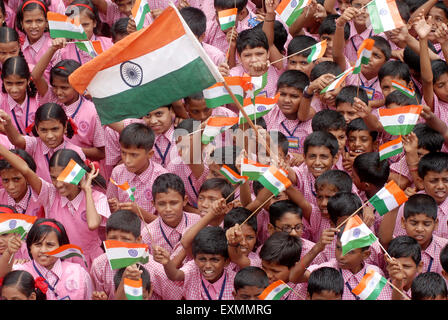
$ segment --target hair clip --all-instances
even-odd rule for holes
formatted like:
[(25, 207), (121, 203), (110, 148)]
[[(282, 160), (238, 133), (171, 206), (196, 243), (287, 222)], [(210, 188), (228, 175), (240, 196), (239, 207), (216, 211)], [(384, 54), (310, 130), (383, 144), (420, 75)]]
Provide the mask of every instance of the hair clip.
[(88, 159), (87, 159), (84, 161), (86, 165), (90, 168), (93, 163), (95, 169), (98, 170), (99, 170), (99, 163), (96, 161), (91, 161)]
[(68, 121), (69, 121), (75, 135), (76, 133), (77, 135), (78, 129), (78, 128), (74, 120), (70, 117), (68, 117)]
[(48, 289), (48, 285), (43, 277), (39, 277), (35, 279), (35, 288), (38, 288), (42, 293), (46, 294), (46, 293)]
[(29, 134), (30, 132), (31, 134), (34, 127), (34, 122), (32, 123), (27, 127), (26, 126), (25, 132)]

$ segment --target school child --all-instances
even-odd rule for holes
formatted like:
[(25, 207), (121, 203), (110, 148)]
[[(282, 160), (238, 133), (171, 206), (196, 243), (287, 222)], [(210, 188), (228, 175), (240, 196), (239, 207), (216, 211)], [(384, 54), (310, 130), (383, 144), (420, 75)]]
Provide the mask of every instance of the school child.
[(119, 269), (116, 273), (114, 277), (114, 282), (116, 290), (115, 295), (115, 300), (128, 300), (125, 294), (124, 289), (124, 280), (125, 278), (136, 281), (140, 279), (142, 280), (142, 300), (151, 300), (153, 289), (151, 284), (151, 280), (150, 273), (143, 266), (138, 264), (134, 264), (125, 268)]
[(236, 274), (234, 280), (234, 289), (233, 293), (234, 297), (234, 300), (259, 300), (259, 296), (269, 284), (269, 280), (264, 270), (258, 267), (251, 266), (247, 266), (239, 270)]
[(142, 229), (142, 238), (144, 243), (148, 244), (150, 249), (154, 245), (162, 247), (171, 254), (187, 229), (199, 221), (201, 217), (196, 214), (184, 211), (187, 200), (184, 183), (180, 177), (172, 173), (165, 173), (158, 176), (154, 181), (152, 188), (152, 194), (153, 204), (158, 216), (155, 220), (148, 224), (148, 228)]
[(311, 49), (306, 49), (316, 44), (317, 42), (314, 38), (306, 35), (298, 35), (293, 38), (289, 43), (287, 49), (287, 56), (294, 55), (284, 60), (285, 65), (285, 69), (290, 70), (296, 70), (300, 71), (304, 73), (309, 77), (312, 69), (316, 65), (316, 61), (310, 62), (307, 61), (308, 56), (311, 54)]
[[(320, 41), (326, 40), (327, 46), (326, 50), (323, 57), (333, 60), (333, 42), (336, 29), (336, 19), (340, 16), (337, 14), (330, 14), (325, 17), (319, 27), (318, 32), (320, 37)], [(344, 27), (344, 36), (345, 41), (346, 43), (350, 36), (350, 28), (347, 23)], [(348, 65), (348, 60), (346, 62)]]
[[(89, 273), (78, 263), (69, 262), (53, 256), (48, 256), (43, 253), (55, 250), (61, 246), (69, 243), (69, 239), (64, 227), (59, 221), (52, 219), (38, 219), (33, 225), (28, 233), (26, 242), (29, 254), (32, 260), (23, 264), (17, 264), (13, 265), (8, 263), (11, 254), (4, 254), (2, 257), (0, 272), (2, 277), (12, 270), (24, 270), (32, 274), (36, 282), (39, 277), (43, 278), (48, 287), (46, 294), (46, 300), (90, 300), (92, 293), (92, 283)], [(12, 252), (17, 251), (21, 244), (19, 238), (10, 239), (7, 252)]]
[(32, 275), (28, 272), (24, 270), (17, 270), (9, 272), (2, 280), (1, 289), (1, 296), (2, 300), (46, 300), (47, 285), (45, 283), (43, 278), (38, 278), (35, 280)]
[(179, 269), (174, 265), (172, 260), (170, 260), (168, 251), (160, 247), (154, 248), (154, 260), (162, 264), (169, 279), (173, 281), (179, 281), (183, 284), (178, 288), (174, 287), (172, 291), (180, 290), (184, 299), (189, 300), (233, 300), (233, 287), (235, 272), (225, 267), (229, 264), (228, 246), (224, 230), (219, 227), (208, 226), (198, 232), (193, 241), (192, 248), (192, 252), (194, 260), (188, 262)]
[(222, 116), (227, 117), (236, 117), (237, 115), (236, 113), (230, 110), (224, 106), (220, 106), (215, 108), (208, 108), (207, 106), (202, 91), (184, 98), (185, 110), (190, 118), (194, 120), (204, 122), (210, 117)]
[(344, 280), (341, 274), (337, 269), (329, 267), (322, 267), (311, 272), (310, 276), (308, 280), (307, 291), (307, 300), (342, 300), (342, 297), (344, 289)]
[(109, 182), (107, 189), (107, 195), (110, 207), (112, 212), (121, 209), (131, 210), (138, 215), (142, 214), (145, 221), (148, 223), (156, 219), (155, 209), (152, 203), (153, 198), (152, 193), (152, 186), (156, 178), (160, 175), (168, 172), (165, 168), (151, 160), (154, 153), (153, 147), (154, 143), (154, 132), (148, 127), (141, 123), (134, 123), (125, 127), (120, 134), (121, 155), (123, 163), (116, 166), (112, 172), (111, 177), (119, 186), (127, 182), (131, 188), (135, 188), (134, 195), (136, 201), (131, 201), (127, 192)]
[(37, 167), (36, 174), (47, 182), (51, 181), (48, 165), (53, 154), (60, 149), (67, 149), (74, 150), (84, 162), (86, 158), (81, 148), (72, 143), (69, 139), (76, 133), (74, 124), (67, 116), (62, 107), (55, 103), (45, 103), (36, 110), (34, 122), (29, 129), (34, 136), (21, 135), (14, 126), (11, 117), (4, 111), (0, 109), (0, 117), (3, 123), (9, 140), (16, 148), (23, 149), (28, 152), (39, 166)]
[[(27, 250), (25, 241), (22, 241), (22, 245), (18, 251), (14, 253), (13, 263), (23, 263), (30, 260), (30, 258)], [(8, 243), (11, 238), (17, 237), (17, 234), (13, 233), (4, 233), (0, 235), (0, 255), (3, 255), (8, 248)], [(6, 205), (0, 205), (0, 214), (17, 213), (13, 206)], [(38, 214), (41, 218), (44, 214), (43, 210), (41, 210), (42, 214)]]
[(356, 109), (353, 105), (356, 103), (359, 103), (359, 100), (368, 105), (368, 98), (366, 93), (364, 89), (356, 86), (351, 85), (347, 85), (342, 88), (336, 97), (335, 104), (335, 109), (344, 116), (347, 124), (351, 121), (359, 117)]
[(440, 255), (440, 262), (443, 270), (442, 271), (442, 275), (447, 281), (448, 275), (448, 245), (444, 245), (446, 246), (441, 250)]
[[(198, 199), (198, 206), (199, 214), (202, 218), (213, 209), (213, 203), (218, 200), (222, 198), (227, 199), (227, 204), (233, 201), (235, 197), (236, 192), (232, 196), (233, 189), (232, 185), (226, 179), (222, 178), (211, 178), (204, 181), (199, 190)], [(215, 221), (213, 225), (216, 226), (222, 222)]]
[(411, 292), (412, 300), (447, 300), (448, 296), (446, 283), (444, 279), (440, 274), (433, 272), (425, 272), (418, 275), (414, 280), (411, 287)]
[(114, 44), (128, 35), (130, 34), (127, 30), (127, 26), (130, 18), (126, 17), (124, 17), (119, 19), (115, 22), (114, 23), (111, 28), (111, 33), (112, 41)]
[(19, 40), (19, 36), (16, 30), (5, 26), (0, 26), (0, 60), (1, 66), (9, 58), (15, 56), (23, 55), (20, 44)]
[[(397, 60), (389, 60), (379, 69), (378, 76), (379, 81), (382, 93), (385, 98), (393, 91), (397, 89), (393, 86), (392, 81), (394, 81), (411, 90), (414, 90), (414, 83), (412, 82), (411, 73), (409, 66), (405, 63), (401, 61)], [(418, 104), (420, 100), (414, 100), (414, 104)]]

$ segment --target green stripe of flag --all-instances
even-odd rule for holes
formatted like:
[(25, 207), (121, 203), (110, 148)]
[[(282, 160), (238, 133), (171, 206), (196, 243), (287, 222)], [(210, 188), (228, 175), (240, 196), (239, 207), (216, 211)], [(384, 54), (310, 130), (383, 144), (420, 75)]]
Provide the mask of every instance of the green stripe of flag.
[(380, 161), (384, 160), (390, 157), (394, 156), (403, 152), (403, 148), (398, 148), (396, 149), (395, 149), (387, 153), (381, 155), (380, 157)]
[(144, 258), (140, 257), (141, 258), (129, 258), (111, 259), (110, 262), (111, 268), (114, 270), (126, 267), (136, 263), (146, 264), (149, 260), (149, 257)]
[(292, 290), (290, 287), (286, 287), (280, 291), (274, 296), (272, 300), (279, 300), (288, 292)]
[(344, 245), (342, 247), (342, 254), (344, 255), (348, 252), (355, 249), (369, 246), (378, 239), (376, 237), (373, 233), (369, 233), (367, 236), (360, 238), (355, 239), (348, 242)]
[(376, 195), (378, 194), (375, 194), (369, 201), (375, 208), (379, 215), (381, 216), (385, 214), (390, 211), (387, 207), (385, 202)]
[(392, 135), (406, 135), (410, 133), (413, 129), (415, 126), (415, 124), (409, 124), (405, 125), (400, 125), (384, 126), (384, 130)]
[[(231, 96), (229, 95), (224, 95), (219, 97), (211, 99), (205, 99), (206, 104), (208, 108), (214, 108), (227, 104), (233, 104), (234, 102)], [(239, 95), (235, 95), (235, 96), (240, 103), (242, 105), (244, 100), (243, 97)]]
[(374, 290), (371, 293), (366, 299), (367, 300), (376, 300), (380, 294), (384, 287), (387, 283), (387, 279), (383, 277), (381, 277), (381, 279), (378, 283)]
[(64, 30), (50, 29), (50, 37), (53, 38), (64, 38), (71, 39), (88, 40), (86, 33), (72, 32), (73, 31)]

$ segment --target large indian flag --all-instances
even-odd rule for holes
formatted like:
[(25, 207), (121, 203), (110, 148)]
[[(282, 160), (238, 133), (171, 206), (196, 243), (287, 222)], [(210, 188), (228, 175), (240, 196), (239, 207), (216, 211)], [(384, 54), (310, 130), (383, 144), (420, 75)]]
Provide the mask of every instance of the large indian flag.
[(356, 287), (352, 289), (352, 292), (363, 300), (376, 300), (386, 284), (387, 284), (387, 279), (380, 274), (374, 270), (369, 270), (364, 276)]
[(368, 201), (374, 206), (376, 210), (381, 216), (392, 210), (396, 208), (408, 200), (408, 198), (402, 189), (396, 184), (394, 180), (391, 180), (371, 198)]
[(59, 13), (53, 12), (48, 12), (47, 17), (49, 28), (50, 38), (65, 38), (72, 39), (87, 40), (88, 38), (79, 20), (73, 19), (65, 15)]
[(369, 246), (377, 240), (376, 236), (372, 232), (363, 222), (359, 216), (355, 215), (356, 216), (351, 217), (347, 222), (340, 240), (342, 248), (342, 255), (344, 255), (348, 252), (355, 249), (364, 247)]
[(18, 233), (23, 240), (29, 231), (37, 218), (36, 216), (31, 216), (23, 214), (13, 213), (0, 213), (0, 234), (11, 233)]
[(130, 243), (113, 240), (104, 240), (104, 246), (106, 253), (108, 259), (113, 270), (119, 269), (137, 263), (146, 264), (149, 260), (149, 253), (147, 244), (137, 243)]
[(413, 129), (417, 122), (419, 117), (422, 110), (422, 105), (409, 105), (391, 109), (378, 109), (379, 116), (379, 120), (383, 126), (384, 130), (393, 135), (406, 135), (410, 133)]
[(102, 124), (107, 124), (129, 118), (139, 118), (158, 108), (195, 93), (199, 92), (215, 83), (224, 81), (216, 66), (210, 59), (177, 10), (174, 6), (170, 6), (149, 26), (131, 34), (73, 72), (69, 77), (69, 82), (74, 89), (83, 95), (87, 90), (92, 97)]
[(395, 0), (375, 0), (367, 4), (367, 9), (373, 29), (376, 34), (402, 27), (404, 24), (397, 7)]

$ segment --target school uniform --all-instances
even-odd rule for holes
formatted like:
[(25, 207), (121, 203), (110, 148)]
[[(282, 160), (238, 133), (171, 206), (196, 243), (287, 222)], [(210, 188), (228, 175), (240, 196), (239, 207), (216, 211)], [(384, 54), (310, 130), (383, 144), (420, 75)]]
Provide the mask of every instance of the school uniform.
[(426, 249), (421, 251), (421, 255), (422, 259), (421, 260), (423, 263), (423, 267), (422, 272), (434, 272), (438, 273), (442, 276), (443, 267), (442, 269), (440, 258), (440, 254), (443, 249), (448, 243), (448, 239), (437, 236), (433, 234), (431, 243), (429, 245)]
[(218, 48), (214, 46), (203, 42), (202, 45), (202, 46), (204, 50), (216, 66), (218, 66), (222, 63), (226, 61), (226, 57), (224, 52), (223, 52)]
[[(108, 24), (112, 28), (113, 24), (121, 18), (125, 18), (129, 17), (125, 14), (121, 13), (118, 7), (114, 2), (110, 0), (106, 0), (107, 6), (107, 10), (106, 14), (99, 12), (99, 17), (102, 22)], [(145, 14), (145, 18), (143, 27), (149, 26), (153, 21), (153, 19), (151, 13)], [(150, 9), (152, 10), (156, 8), (154, 8), (150, 6)], [(152, 0), (149, 0), (148, 3)]]
[(171, 161), (171, 159), (178, 157), (178, 153), (175, 139), (174, 134), (175, 129), (173, 124), (169, 129), (163, 133), (156, 135), (153, 148), (154, 150), (154, 154), (151, 160), (159, 164), (164, 167), (167, 167)]
[(362, 72), (358, 74), (351, 74), (347, 76), (346, 81), (346, 85), (351, 85), (358, 86), (362, 87), (366, 91), (369, 101), (374, 100), (380, 100), (385, 98), (382, 92), (378, 76), (368, 79), (364, 76)]
[(39, 218), (44, 218), (44, 213), (43, 209), (41, 205), (38, 201), (38, 195), (33, 191), (31, 187), (27, 186), (27, 191), (23, 198), (17, 202), (10, 196), (4, 188), (0, 188), (0, 203), (5, 204), (12, 206), (15, 210), (15, 212), (24, 214), (32, 216), (36, 216)]
[[(255, 252), (250, 252), (247, 257), (250, 261), (250, 266), (256, 266), (261, 268), (261, 259), (257, 253)], [(227, 268), (235, 272), (237, 272), (241, 269), (236, 263), (232, 262), (230, 262)]]
[(348, 23), (350, 27), (350, 35), (346, 45), (344, 49), (344, 54), (348, 59), (351, 65), (354, 65), (357, 59), (357, 52), (363, 41), (375, 35), (381, 36), (386, 39), (385, 33), (374, 34), (373, 29), (371, 25), (366, 28), (362, 33), (358, 33), (354, 25), (354, 21), (349, 21)]
[[(82, 50), (78, 49), (75, 43), (68, 43), (65, 48), (61, 49), (61, 56), (60, 60), (67, 59), (71, 59), (76, 61), (82, 65), (88, 62), (93, 59), (88, 53)], [(92, 41), (96, 40), (100, 41), (103, 51), (105, 51), (110, 48), (113, 44), (111, 38), (93, 35), (89, 40)]]
[(34, 122), (35, 113), (40, 105), (39, 99), (36, 97), (30, 97), (26, 94), (25, 98), (22, 104), (18, 104), (9, 94), (5, 93), (1, 93), (1, 109), (7, 113), (10, 117), (12, 123), (21, 135), (27, 135), (26, 128)]
[[(272, 65), (270, 65), (267, 70), (267, 83), (265, 88), (261, 90), (258, 96), (262, 96), (272, 98), (276, 95), (277, 89), (277, 83), (279, 78), (282, 71), (277, 69)], [(249, 76), (247, 70), (245, 70), (241, 64), (239, 64), (230, 70), (230, 76)]]

